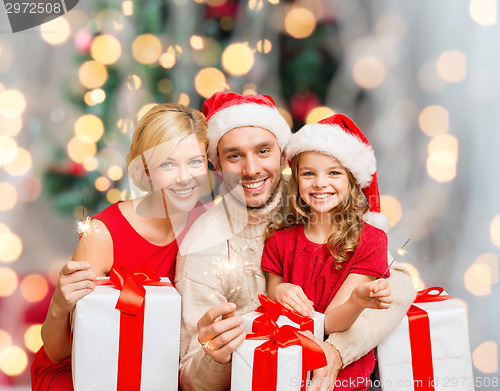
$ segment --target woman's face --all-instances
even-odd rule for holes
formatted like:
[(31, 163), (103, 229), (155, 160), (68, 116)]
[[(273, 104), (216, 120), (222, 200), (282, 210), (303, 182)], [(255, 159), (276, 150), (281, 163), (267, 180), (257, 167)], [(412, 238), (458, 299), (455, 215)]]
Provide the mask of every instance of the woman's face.
[(208, 167), (205, 144), (198, 141), (195, 134), (191, 134), (180, 141), (172, 153), (167, 157), (158, 165), (149, 171), (152, 188), (154, 194), (162, 195), (166, 203), (167, 209), (169, 214), (191, 210), (199, 199), (206, 180)]

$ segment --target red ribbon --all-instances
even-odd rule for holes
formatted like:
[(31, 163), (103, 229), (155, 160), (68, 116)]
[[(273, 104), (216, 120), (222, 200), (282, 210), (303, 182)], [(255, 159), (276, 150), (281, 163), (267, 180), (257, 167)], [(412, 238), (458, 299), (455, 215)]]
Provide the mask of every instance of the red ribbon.
[(264, 328), (271, 321), (276, 322), (280, 316), (285, 316), (295, 323), (299, 325), (301, 331), (311, 331), (314, 335), (314, 319), (304, 316), (293, 310), (286, 308), (280, 303), (273, 300), (264, 295), (260, 294), (258, 296), (261, 306), (257, 308), (257, 312), (264, 313), (253, 321), (252, 328), (252, 332), (261, 332), (262, 324)]
[(142, 353), (143, 345), (144, 319), (145, 299), (146, 291), (143, 285), (154, 286), (169, 286), (173, 287), (173, 284), (166, 282), (161, 282), (159, 277), (156, 274), (149, 266), (145, 265), (140, 270), (135, 273), (124, 272), (113, 268), (110, 273), (110, 280), (97, 280), (95, 285), (113, 285), (121, 291), (115, 308), (120, 311), (120, 326), (118, 359), (117, 380), (117, 391), (132, 391), (141, 389)]
[(261, 323), (259, 333), (251, 334), (246, 335), (246, 339), (251, 340), (268, 340), (256, 348), (254, 352), (254, 356), (252, 378), (252, 391), (276, 391), (277, 385), (278, 361), (278, 348), (284, 348), (289, 346), (298, 345), (302, 346), (302, 383), (301, 390), (305, 390), (306, 382), (306, 375), (307, 371), (323, 367), (327, 365), (326, 356), (321, 346), (309, 338), (299, 333), (297, 328), (289, 325), (285, 325), (280, 328), (274, 321), (270, 320), (266, 323)]
[[(412, 365), (414, 383), (416, 389), (424, 391), (434, 391), (434, 379), (431, 341), (430, 336), (430, 328), (429, 317), (426, 311), (412, 304), (407, 314), (409, 323), (409, 333), (411, 349)], [(449, 295), (442, 294), (444, 288), (433, 287), (418, 292), (414, 303), (437, 302), (452, 299)]]

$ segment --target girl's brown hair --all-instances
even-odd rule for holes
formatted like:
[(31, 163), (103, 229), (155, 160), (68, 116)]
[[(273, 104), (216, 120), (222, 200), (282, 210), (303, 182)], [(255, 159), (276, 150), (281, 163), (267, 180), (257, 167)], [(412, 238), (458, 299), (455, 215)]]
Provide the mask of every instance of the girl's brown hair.
[[(344, 168), (348, 176), (349, 186), (347, 197), (338, 205), (331, 225), (335, 224), (337, 229), (332, 231), (327, 240), (327, 245), (330, 252), (334, 259), (335, 267), (340, 268), (342, 263), (348, 260), (349, 254), (355, 251), (360, 233), (363, 227), (363, 215), (369, 208), (363, 197), (363, 193), (357, 185), (353, 176), (349, 170)], [(299, 193), (298, 180), (298, 168), (300, 157), (300, 153), (293, 158), (291, 165), (291, 176), (288, 185), (288, 204), (290, 211), (284, 216), (280, 216), (271, 222), (267, 228), (267, 235), (270, 236), (274, 231), (297, 224), (305, 224), (310, 218), (310, 207), (304, 202)]]

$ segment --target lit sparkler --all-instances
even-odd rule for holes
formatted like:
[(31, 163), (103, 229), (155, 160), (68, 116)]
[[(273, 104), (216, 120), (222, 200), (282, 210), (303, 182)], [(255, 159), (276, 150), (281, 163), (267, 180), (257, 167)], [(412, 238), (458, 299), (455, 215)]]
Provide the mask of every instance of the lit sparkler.
[(390, 268), (399, 256), (403, 256), (407, 254), (407, 250), (405, 248), (406, 244), (407, 245), (414, 235), (415, 234), (412, 234), (403, 245), (402, 247), (397, 250), (397, 255), (393, 259), (383, 274), (384, 277), (388, 271)]
[[(251, 262), (244, 260), (242, 256), (230, 250), (229, 241), (227, 241), (227, 245), (226, 254), (221, 257), (215, 257), (212, 264), (213, 266), (210, 271), (211, 274), (216, 275), (221, 286), (226, 292), (227, 297), (242, 288), (240, 281), (250, 274), (257, 278), (260, 278), (258, 268), (254, 266)], [(242, 251), (245, 252), (246, 246)]]
[(92, 222), (91, 218), (89, 216), (85, 217), (83, 221), (78, 222), (78, 232), (80, 236), (81, 240), (83, 240), (84, 261), (88, 260), (87, 259), (86, 254), (86, 239), (90, 233)]
[(78, 222), (78, 232), (81, 236), (82, 237), (87, 237), (91, 229), (91, 227), (92, 219), (88, 216), (82, 221)]

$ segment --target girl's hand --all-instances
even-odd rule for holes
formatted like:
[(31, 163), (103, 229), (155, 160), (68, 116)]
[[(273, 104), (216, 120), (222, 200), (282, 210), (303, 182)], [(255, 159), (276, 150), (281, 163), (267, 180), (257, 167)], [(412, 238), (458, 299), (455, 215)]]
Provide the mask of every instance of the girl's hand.
[(352, 293), (352, 299), (359, 305), (364, 308), (381, 309), (389, 309), (393, 300), (387, 279), (379, 279), (373, 281), (362, 283), (356, 286)]
[(314, 317), (314, 311), (313, 302), (307, 298), (301, 287), (293, 284), (287, 283), (282, 283), (277, 285), (275, 289), (275, 294), (276, 300), (286, 307), (286, 308), (294, 310), (304, 316)]
[(71, 312), (79, 299), (85, 296), (93, 291), (95, 286), (93, 281), (97, 278), (96, 273), (90, 270), (91, 266), (89, 263), (83, 262), (70, 261), (65, 264), (61, 270), (58, 282), (55, 289), (51, 302), (51, 305), (54, 315), (65, 315)]

